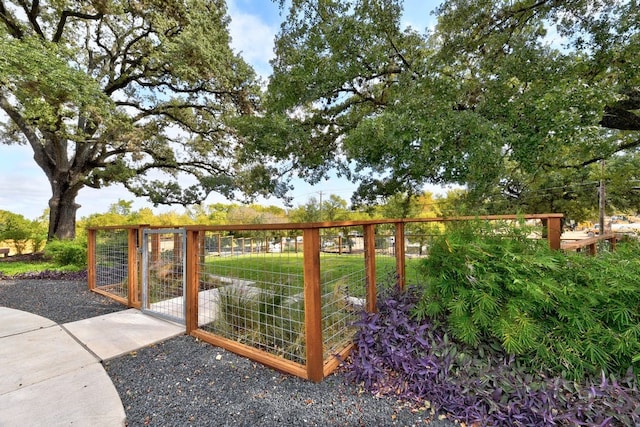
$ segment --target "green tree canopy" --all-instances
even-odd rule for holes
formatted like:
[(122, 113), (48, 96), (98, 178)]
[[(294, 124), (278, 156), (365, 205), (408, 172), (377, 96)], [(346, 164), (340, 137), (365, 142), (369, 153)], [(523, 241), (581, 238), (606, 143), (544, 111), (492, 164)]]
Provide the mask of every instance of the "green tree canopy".
[(75, 234), (76, 196), (83, 187), (101, 188), (119, 182), (135, 195), (149, 198), (154, 204), (167, 203), (193, 204), (215, 191), (231, 197), (238, 191), (248, 194), (277, 192), (279, 185), (272, 170), (262, 162), (239, 162), (234, 128), (225, 123), (227, 118), (255, 112), (258, 107), (258, 88), (253, 70), (230, 49), (225, 1), (219, 0), (158, 1), (154, 0), (4, 1), (0, 2), (0, 107), (6, 115), (0, 117), (0, 142), (30, 145), (36, 162), (46, 175), (51, 185), (49, 237), (70, 238)]
[(340, 173), (362, 183), (354, 199), (367, 202), (395, 194), (421, 194), (426, 183), (454, 183), (466, 185), (465, 204), (489, 207), (493, 213), (520, 211), (562, 211), (573, 217), (584, 215), (597, 193), (586, 185), (598, 177), (599, 160), (628, 154), (638, 148), (640, 93), (638, 11), (635, 2), (580, 0), (575, 2), (454, 0), (444, 2), (437, 12), (438, 24), (433, 31), (420, 32), (401, 26), (401, 0), (293, 0), (276, 41), (276, 56), (266, 104), (268, 114), (241, 125), (250, 147), (288, 165), (312, 182), (326, 176), (328, 169), (335, 166)]
[(288, 212), (288, 217), (291, 222), (297, 223), (320, 222), (330, 222), (351, 220), (358, 216), (356, 213), (349, 209), (347, 201), (339, 196), (331, 194), (323, 199), (320, 193), (320, 198), (310, 197), (305, 204), (297, 206)]
[(32, 221), (27, 219), (22, 215), (3, 210), (0, 210), (0, 243), (4, 241), (11, 244), (18, 254), (22, 254), (28, 249), (32, 249), (36, 252), (40, 250), (43, 240), (43, 230), (39, 220)]
[[(467, 86), (459, 93), (458, 109), (471, 112), (500, 133), (502, 171), (496, 179), (471, 187), (478, 199), (530, 212), (560, 211), (580, 220), (597, 206), (596, 187), (600, 179), (611, 175), (607, 171), (603, 177), (599, 161), (611, 158), (617, 167), (616, 172), (628, 176), (620, 167), (633, 167), (631, 158), (640, 146), (640, 76), (638, 64), (638, 51), (640, 16), (635, 4), (609, 1), (543, 2), (490, 2), (453, 0), (445, 2), (439, 10), (436, 33), (440, 41), (439, 58), (459, 73), (456, 78)], [(609, 195), (613, 205), (626, 205), (634, 198), (620, 191), (620, 182), (616, 182), (617, 190)]]

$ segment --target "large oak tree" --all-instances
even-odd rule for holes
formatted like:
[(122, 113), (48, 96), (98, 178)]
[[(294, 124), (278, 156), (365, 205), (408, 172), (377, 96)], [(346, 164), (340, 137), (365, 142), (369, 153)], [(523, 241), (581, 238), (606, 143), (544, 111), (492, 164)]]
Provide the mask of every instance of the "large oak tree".
[(401, 27), (402, 2), (397, 0), (293, 0), (276, 41), (276, 57), (267, 102), (269, 114), (243, 128), (252, 146), (301, 171), (312, 182), (326, 176), (328, 168), (338, 163), (339, 172), (362, 182), (356, 198), (365, 201), (396, 193), (421, 194), (425, 183), (456, 183), (466, 185), (473, 202), (493, 211), (563, 211), (575, 217), (585, 216), (585, 206), (594, 206), (601, 159), (632, 155), (640, 144), (640, 85), (638, 13), (636, 2), (581, 0), (566, 2), (530, 0), (512, 1), (446, 0), (437, 11), (437, 28), (428, 31)]
[[(449, 0), (438, 11), (438, 25), (436, 33), (440, 40), (440, 59), (454, 58), (466, 68), (464, 77), (467, 87), (461, 94), (459, 109), (472, 112), (502, 132), (504, 168), (498, 181), (488, 183), (493, 189), (486, 187), (477, 194), (496, 205), (533, 211), (548, 210), (565, 212), (577, 219), (586, 216), (586, 206), (597, 207), (597, 187), (602, 179), (614, 186), (609, 198), (615, 206), (640, 208), (636, 197), (630, 190), (634, 180), (640, 178), (635, 167), (640, 138), (640, 71), (638, 60), (640, 41), (640, 13), (635, 2), (584, 0), (569, 2), (538, 1), (496, 2)], [(613, 168), (602, 169), (601, 161), (608, 159)], [(626, 183), (619, 179), (621, 173), (626, 177)]]
[(119, 182), (136, 195), (148, 197), (153, 203), (195, 203), (215, 191), (231, 197), (238, 190), (250, 194), (260, 191), (275, 191), (275, 176), (261, 163), (238, 163), (235, 130), (226, 124), (227, 117), (255, 113), (259, 92), (253, 71), (230, 47), (226, 6), (224, 0), (47, 0), (0, 0), (0, 107), (1, 143), (28, 144), (33, 151), (35, 161), (46, 175), (51, 185), (49, 238), (73, 238), (75, 233), (76, 197), (83, 187), (101, 188)]

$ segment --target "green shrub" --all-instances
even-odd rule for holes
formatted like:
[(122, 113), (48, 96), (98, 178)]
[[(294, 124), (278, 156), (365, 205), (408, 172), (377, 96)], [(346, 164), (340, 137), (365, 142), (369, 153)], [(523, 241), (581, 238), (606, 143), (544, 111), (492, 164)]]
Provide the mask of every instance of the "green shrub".
[(57, 264), (61, 266), (69, 266), (86, 267), (87, 263), (87, 247), (85, 242), (73, 241), (54, 240), (49, 242), (48, 242), (45, 248), (45, 255), (53, 260)]
[(503, 227), (496, 233), (483, 224), (464, 224), (451, 228), (448, 233), (435, 241), (422, 267), (426, 278), (425, 293), (413, 313), (418, 318), (427, 317), (443, 321), (456, 339), (471, 345), (498, 344), (525, 364), (549, 369), (568, 378), (581, 378), (587, 375), (596, 375), (601, 371), (623, 374), (634, 363), (632, 359), (640, 353), (640, 262), (640, 246), (636, 243), (619, 244), (616, 253), (602, 253), (595, 257), (549, 250), (545, 240), (537, 241), (527, 238), (527, 229)]

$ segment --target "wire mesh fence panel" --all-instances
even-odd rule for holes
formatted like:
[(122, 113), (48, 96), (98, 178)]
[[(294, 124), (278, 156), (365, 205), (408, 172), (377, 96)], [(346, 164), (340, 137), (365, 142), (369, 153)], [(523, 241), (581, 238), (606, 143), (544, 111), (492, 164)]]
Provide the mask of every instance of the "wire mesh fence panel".
[(610, 240), (604, 240), (592, 241), (588, 244), (581, 243), (579, 240), (575, 241), (566, 241), (566, 244), (563, 244), (563, 248), (566, 252), (570, 252), (584, 256), (588, 257), (593, 256), (597, 254), (608, 252), (614, 252), (615, 248), (615, 244)]
[(128, 264), (129, 260), (128, 253), (128, 229), (105, 229), (96, 231), (95, 264), (96, 288), (122, 298), (128, 298), (128, 272), (129, 268)]
[(304, 284), (302, 251), (289, 250), (289, 242), (295, 239), (296, 232), (253, 231), (242, 233), (243, 237), (218, 235), (214, 232), (206, 232), (201, 242), (203, 246), (200, 251), (198, 321), (200, 329), (250, 346), (301, 364), (305, 362), (304, 309), (303, 288)]
[(437, 239), (445, 233), (445, 227), (441, 224), (408, 224), (405, 235), (405, 281), (407, 285), (418, 285), (423, 284), (423, 260), (428, 256), (435, 239)]
[(395, 240), (392, 230), (381, 229), (376, 235), (375, 240), (376, 274), (376, 285), (379, 292), (396, 284), (398, 278), (397, 273), (395, 251), (396, 253)]
[(185, 272), (184, 268), (185, 236), (184, 230), (178, 229), (145, 230), (143, 241), (143, 309), (157, 315), (181, 322), (185, 320)]
[(611, 241), (607, 240), (602, 240), (597, 243), (596, 248), (597, 253), (606, 252), (613, 252), (614, 250), (614, 246)]
[(359, 319), (361, 311), (365, 309), (366, 299), (366, 275), (364, 241), (362, 227), (350, 227), (338, 229), (328, 229), (321, 236), (320, 278), (321, 286), (323, 356), (325, 360), (341, 352), (351, 341), (355, 333), (354, 322)]

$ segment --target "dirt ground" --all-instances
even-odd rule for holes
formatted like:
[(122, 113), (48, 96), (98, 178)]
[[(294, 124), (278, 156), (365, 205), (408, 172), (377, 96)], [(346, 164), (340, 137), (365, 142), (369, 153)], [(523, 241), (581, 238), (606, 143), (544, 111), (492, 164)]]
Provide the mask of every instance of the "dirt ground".
[(18, 255), (17, 254), (11, 255), (7, 257), (0, 257), (0, 262), (38, 262), (44, 260), (44, 255), (41, 251), (37, 253), (34, 253)]

